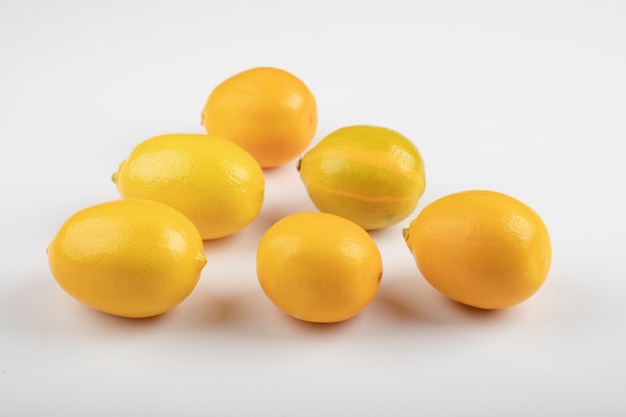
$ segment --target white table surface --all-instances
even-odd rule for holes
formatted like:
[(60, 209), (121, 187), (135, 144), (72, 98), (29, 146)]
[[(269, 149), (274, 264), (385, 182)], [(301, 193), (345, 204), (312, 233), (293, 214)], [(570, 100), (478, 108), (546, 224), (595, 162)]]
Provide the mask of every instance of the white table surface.
[[(80, 1), (3, 1), (0, 5), (0, 137), (2, 142), (0, 228), (0, 416), (456, 416), (626, 416), (626, 337), (625, 199), (623, 146), (626, 135), (626, 3), (621, 1), (471, 1), (416, 2), (165, 1)], [(427, 188), (414, 215), (428, 203), (451, 192), (477, 188), (499, 190), (528, 203), (544, 218), (553, 239), (553, 266), (544, 287), (525, 303), (504, 311), (486, 312), (457, 305), (435, 292), (421, 277), (400, 235), (411, 220), (372, 234), (383, 255), (385, 272), (380, 292), (368, 308), (352, 320), (333, 325), (307, 324), (285, 316), (266, 299), (256, 280), (254, 260), (258, 239), (271, 224), (288, 213), (314, 209), (292, 163), (266, 172), (266, 200), (260, 216), (240, 234), (205, 244), (208, 261), (196, 290), (174, 310), (153, 319), (131, 320), (105, 315), (83, 306), (62, 291), (49, 272), (45, 248), (64, 220), (83, 207), (119, 197), (109, 177), (136, 143), (154, 135), (175, 132), (203, 132), (198, 118), (212, 87), (237, 72), (262, 64), (290, 70), (308, 84), (319, 102), (319, 126), (314, 142), (341, 126), (372, 123), (397, 130), (415, 141), (426, 162)]]

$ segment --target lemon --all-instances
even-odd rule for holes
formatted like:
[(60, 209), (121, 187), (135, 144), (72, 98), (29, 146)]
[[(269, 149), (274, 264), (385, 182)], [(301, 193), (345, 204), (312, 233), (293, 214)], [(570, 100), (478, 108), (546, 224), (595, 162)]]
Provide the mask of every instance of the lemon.
[(208, 133), (230, 139), (248, 151), (259, 163), (262, 167), (273, 167), (284, 164), (300, 156), (313, 139), (317, 126), (317, 104), (314, 96), (305, 83), (293, 74), (282, 69), (269, 67), (256, 67), (236, 74), (217, 85), (210, 94), (202, 111), (202, 123)]
[(264, 292), (273, 303), (286, 314), (305, 321), (322, 323), (343, 321), (361, 312), (377, 294), (382, 279), (382, 260), (377, 245), (366, 231), (351, 221), (332, 214), (316, 212), (301, 212), (286, 216), (271, 226), (263, 235), (258, 245), (256, 260), (258, 280)]
[(253, 157), (233, 142), (220, 137), (200, 134), (167, 134), (150, 138), (138, 144), (121, 164), (113, 179), (122, 197), (151, 199), (172, 206), (187, 216), (197, 227), (203, 239), (216, 239), (238, 232), (254, 220), (260, 211), (263, 203), (265, 182), (262, 169)]
[(314, 147), (305, 153), (299, 162), (298, 168), (301, 178), (312, 201), (320, 211), (339, 215), (356, 223), (368, 230), (384, 228), (398, 223), (409, 216), (414, 210), (425, 189), (425, 174), (423, 160), (416, 146), (403, 135), (390, 129), (376, 126), (359, 125), (343, 127), (327, 135)]
[(106, 202), (80, 210), (65, 221), (47, 248), (49, 267), (58, 284), (71, 296), (94, 309), (114, 315), (135, 318), (154, 316), (166, 312), (184, 300), (196, 286), (206, 261), (200, 236), (192, 222), (178, 211), (166, 205), (149, 200), (127, 199)]
[(426, 280), (435, 288), (448, 297), (458, 302), (482, 309), (496, 309), (510, 307), (520, 303), (532, 296), (543, 284), (548, 274), (551, 261), (551, 245), (548, 230), (540, 216), (531, 208), (522, 202), (506, 194), (487, 190), (470, 190), (445, 196), (427, 205), (403, 232), (406, 242), (416, 261), (417, 266)]

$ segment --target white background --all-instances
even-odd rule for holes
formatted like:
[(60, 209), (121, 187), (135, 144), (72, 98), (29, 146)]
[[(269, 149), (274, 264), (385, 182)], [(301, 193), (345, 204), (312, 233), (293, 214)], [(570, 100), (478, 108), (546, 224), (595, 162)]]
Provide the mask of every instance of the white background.
[[(276, 1), (2, 1), (0, 7), (1, 268), (0, 273), (0, 414), (8, 416), (56, 415), (75, 416), (420, 416), (626, 416), (625, 266), (624, 139), (626, 135), (626, 2), (612, 1)], [(212, 87), (237, 72), (259, 65), (277, 66), (298, 75), (318, 97), (319, 125), (315, 141), (341, 126), (364, 123), (389, 127), (406, 135), (418, 146), (426, 163), (427, 189), (414, 215), (430, 201), (452, 192), (482, 187), (507, 193), (529, 204), (544, 218), (553, 239), (553, 265), (544, 287), (527, 302), (505, 311), (485, 312), (460, 306), (440, 296), (422, 279), (400, 235), (411, 220), (372, 234), (382, 251), (385, 271), (379, 296), (358, 317), (337, 325), (312, 325), (285, 316), (266, 299), (256, 280), (254, 260), (257, 241), (271, 223), (292, 212), (313, 209), (292, 163), (266, 172), (266, 202), (258, 220), (237, 235), (205, 244), (208, 261), (195, 292), (173, 311), (153, 319), (129, 320), (98, 313), (74, 301), (58, 287), (48, 269), (45, 248), (66, 218), (84, 207), (118, 197), (110, 176), (137, 142), (165, 132), (203, 132), (199, 114)]]

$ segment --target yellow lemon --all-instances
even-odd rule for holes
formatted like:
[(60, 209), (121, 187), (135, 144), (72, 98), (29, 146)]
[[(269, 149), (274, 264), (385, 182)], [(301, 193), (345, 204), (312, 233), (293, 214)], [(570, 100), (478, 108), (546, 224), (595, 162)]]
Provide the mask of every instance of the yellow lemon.
[(414, 210), (425, 189), (425, 174), (423, 160), (416, 146), (404, 136), (399, 133), (384, 127), (359, 125), (344, 127), (333, 132), (325, 137), (314, 147), (305, 153), (298, 166), (301, 178), (312, 201), (320, 211), (335, 214), (353, 221), (368, 230), (379, 229), (394, 225), (409, 216)]
[(270, 67), (257, 67), (236, 74), (216, 86), (209, 96), (202, 112), (202, 123), (209, 134), (225, 137), (235, 142), (255, 157), (262, 167), (274, 167), (295, 159), (303, 152), (313, 139), (317, 126), (317, 106), (315, 98), (307, 86), (296, 76), (284, 70)]
[(366, 231), (351, 221), (335, 215), (317, 212), (302, 212), (289, 215), (272, 225), (262, 237), (258, 245), (256, 261), (258, 280), (267, 297), (283, 312), (301, 320), (312, 322), (339, 322), (354, 316), (363, 310), (377, 294), (382, 276), (382, 260), (377, 245)]
[(132, 151), (127, 159), (121, 163), (113, 179), (122, 197), (151, 199), (172, 206), (187, 216), (196, 225), (203, 239), (214, 239), (232, 234), (242, 229), (254, 220), (260, 211), (263, 203), (265, 182), (263, 171), (255, 159), (239, 146), (228, 140), (215, 136), (196, 134), (165, 134), (148, 139), (138, 144)]
[(448, 297), (461, 303), (484, 309), (496, 309), (509, 307), (518, 304), (532, 296), (543, 284), (548, 274), (551, 262), (551, 245), (548, 230), (540, 217), (532, 208), (512, 197), (498, 192), (483, 190), (470, 190), (445, 196), (431, 203), (423, 209), (404, 231), (406, 242), (416, 261), (417, 266), (426, 280), (435, 288)]
[(203, 249), (203, 243), (197, 230), (189, 219), (171, 207), (154, 201), (134, 199), (107, 202), (86, 208), (72, 215), (61, 227), (47, 248), (49, 267), (55, 279), (66, 292), (79, 301), (93, 308), (113, 315), (135, 318), (148, 317), (166, 312), (184, 300), (196, 286), (206, 261)]

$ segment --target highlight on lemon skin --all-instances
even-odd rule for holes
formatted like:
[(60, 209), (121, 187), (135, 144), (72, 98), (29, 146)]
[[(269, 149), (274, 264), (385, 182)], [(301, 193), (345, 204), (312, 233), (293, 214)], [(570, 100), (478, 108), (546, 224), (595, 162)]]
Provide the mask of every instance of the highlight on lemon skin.
[(202, 240), (192, 221), (176, 210), (159, 202), (137, 199), (124, 199), (101, 203), (78, 211), (66, 220), (55, 235), (46, 251), (50, 270), (56, 281), (66, 293), (87, 306), (112, 315), (131, 318), (143, 318), (165, 313), (186, 299), (196, 286), (206, 262)]
[(355, 223), (336, 215), (318, 212), (302, 212), (286, 216), (270, 227), (259, 241), (256, 259), (258, 280), (263, 291), (276, 307), (285, 313), (300, 320), (321, 323), (327, 323), (344, 321), (358, 314), (373, 300), (381, 284), (382, 272), (382, 259), (376, 244), (367, 232)]
[(324, 137), (319, 143), (303, 155), (297, 166), (301, 179), (311, 200), (320, 211), (339, 215), (356, 223), (368, 230), (380, 229), (394, 225), (408, 217), (415, 209), (425, 189), (426, 183), (423, 159), (417, 148), (408, 138), (397, 132), (385, 127), (365, 125), (355, 125), (341, 128)]
[(169, 205), (183, 213), (195, 224), (204, 240), (221, 238), (238, 232), (251, 223), (259, 214), (264, 200), (265, 182), (264, 173), (255, 159), (243, 149), (231, 141), (217, 136), (202, 134), (178, 134), (159, 135), (140, 142), (119, 166), (118, 170), (113, 176), (113, 180), (121, 196), (125, 198), (140, 198), (154, 200)]
[(316, 99), (306, 84), (292, 73), (282, 69), (270, 67), (256, 67), (238, 73), (223, 81), (212, 90), (202, 111), (201, 122), (208, 134), (220, 136), (233, 141), (250, 153), (263, 168), (277, 167), (295, 159), (310, 145), (316, 131), (318, 120)]
[(469, 190), (448, 195), (432, 202), (424, 208), (403, 232), (403, 236), (421, 274), (433, 287), (452, 300), (481, 309), (498, 309), (511, 307), (521, 303), (535, 294), (544, 283), (549, 273), (552, 254), (549, 232), (541, 217), (528, 205), (506, 194), (488, 190)]

